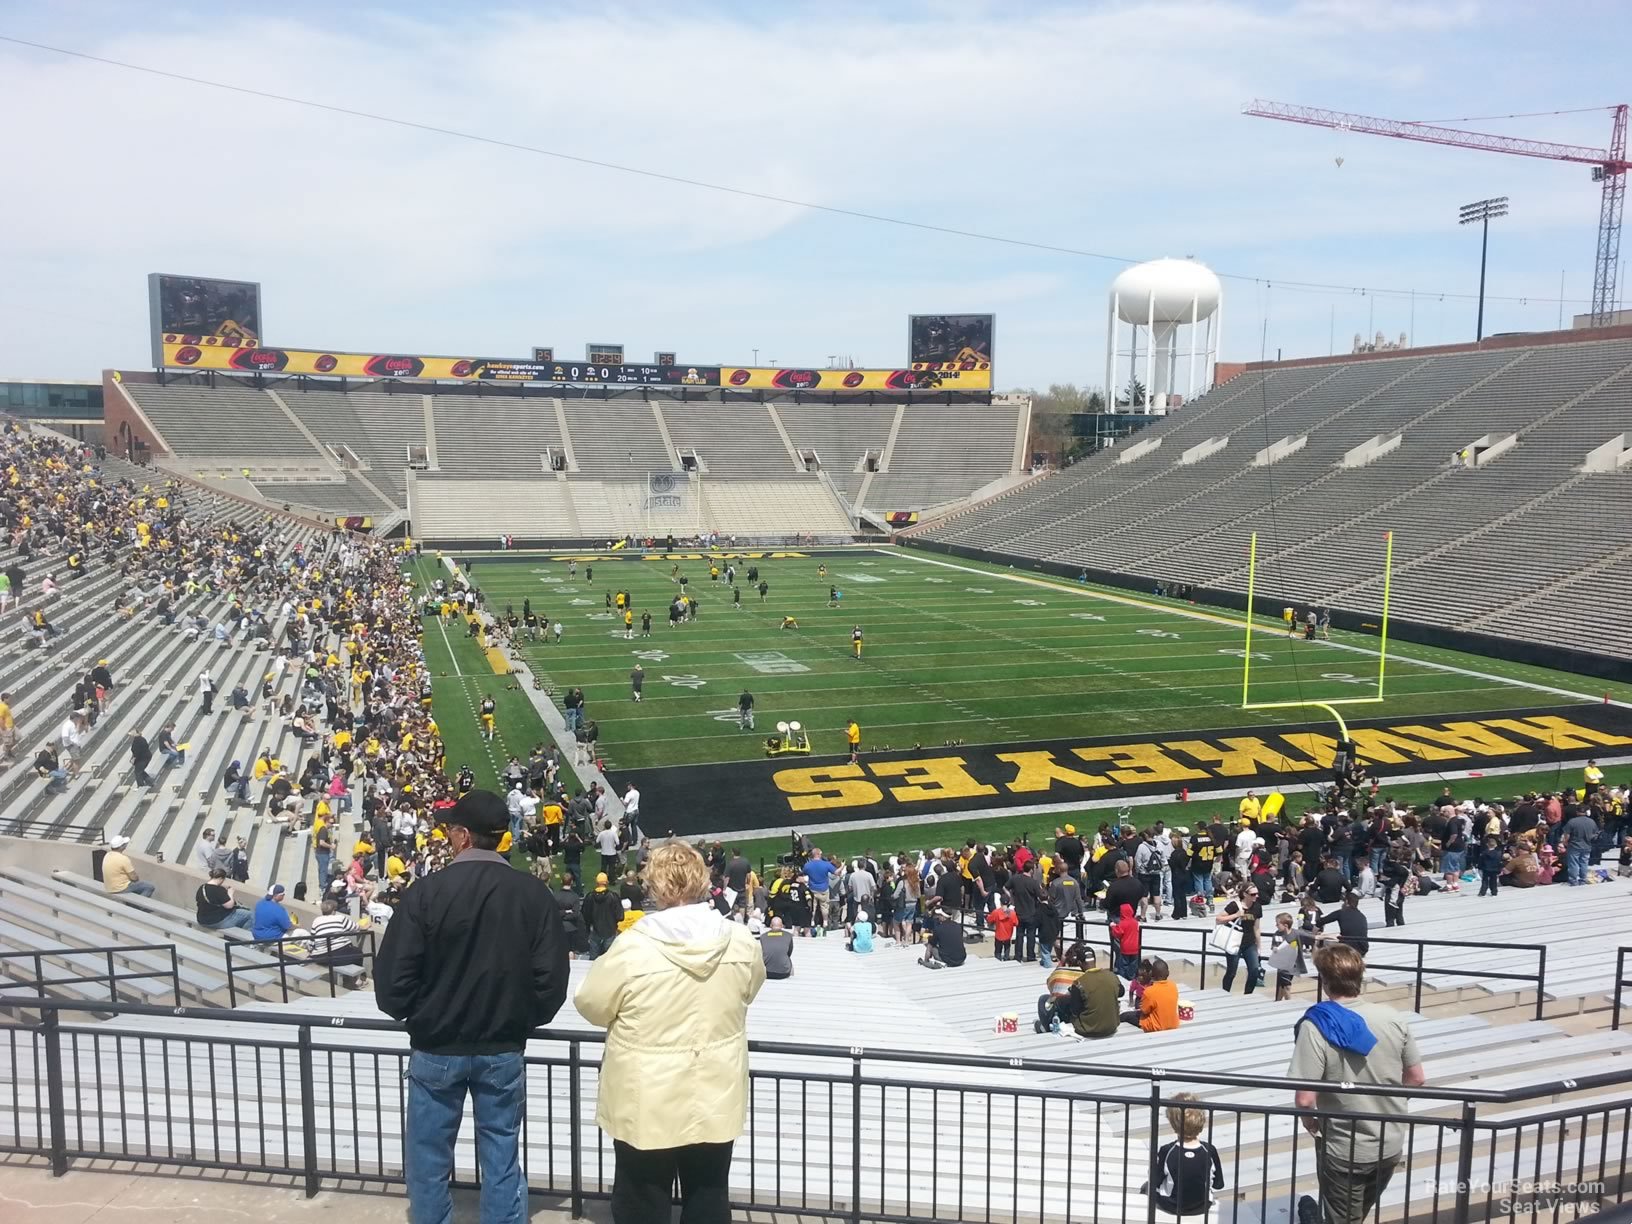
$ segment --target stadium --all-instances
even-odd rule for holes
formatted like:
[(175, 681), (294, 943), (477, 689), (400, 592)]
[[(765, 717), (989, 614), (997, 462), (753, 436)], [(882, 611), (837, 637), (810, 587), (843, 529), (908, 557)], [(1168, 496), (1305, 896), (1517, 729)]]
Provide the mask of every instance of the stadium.
[[(1577, 326), (1242, 360), (1222, 321), (1252, 307), (1199, 258), (1140, 261), (1105, 283), (1105, 381), (1063, 450), (1044, 425), (1058, 399), (1003, 380), (1007, 331), (980, 301), (908, 317), (879, 365), (722, 362), (610, 344), (380, 349), (280, 313), (278, 268), (251, 282), (195, 270), (146, 278), (148, 363), (121, 361), (78, 381), (0, 383), (0, 1203), (48, 1210), (122, 1177), (107, 1218), (143, 1211), (144, 1186), (184, 1183), (191, 1202), (281, 1219), (312, 1207), (417, 1220), (437, 1193), (489, 1219), (505, 1160), (477, 1087), (457, 1092), (428, 1178), (424, 1009), (392, 1010), (410, 924), (486, 859), (547, 914), (561, 965), (543, 968), (530, 927), (492, 925), (447, 975), (491, 1019), (526, 972), (492, 966), (529, 940), (554, 1002), (509, 1051), (454, 1041), (437, 1058), (515, 1057), (512, 1216), (681, 1219), (1377, 1221), (1622, 1218), (1632, 1104), (1624, 1010), (1632, 982), (1632, 330), (1601, 281)], [(685, 1049), (693, 1069), (625, 1069), (647, 1033), (608, 1015), (597, 987), (675, 908), (708, 910), (757, 975), (732, 1036)], [(1626, 108), (1600, 168), (1617, 243)], [(636, 1152), (668, 1152), (643, 1215), (630, 1198)], [(707, 879), (675, 905), (661, 864), (685, 860)], [(737, 1099), (696, 1068), (732, 1042)], [(733, 1115), (734, 1136), (635, 1142)], [(687, 1023), (672, 1000), (639, 1023)]]

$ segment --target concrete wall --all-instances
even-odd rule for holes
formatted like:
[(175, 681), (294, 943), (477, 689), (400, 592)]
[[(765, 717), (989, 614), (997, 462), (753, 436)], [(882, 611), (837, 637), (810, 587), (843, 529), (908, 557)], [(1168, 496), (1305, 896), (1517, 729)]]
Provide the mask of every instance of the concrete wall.
[[(0, 864), (20, 867), (45, 876), (60, 868), (89, 877), (93, 872), (93, 855), (106, 847), (40, 838), (0, 837)], [(159, 861), (143, 855), (131, 853), (127, 850), (140, 878), (155, 884), (155, 898), (190, 911), (195, 909), (195, 893), (207, 879), (206, 873), (182, 865)], [(316, 905), (297, 902), (286, 896), (285, 905), (300, 924), (307, 925), (319, 915)], [(239, 906), (252, 907), (261, 897), (260, 892), (229, 880)]]

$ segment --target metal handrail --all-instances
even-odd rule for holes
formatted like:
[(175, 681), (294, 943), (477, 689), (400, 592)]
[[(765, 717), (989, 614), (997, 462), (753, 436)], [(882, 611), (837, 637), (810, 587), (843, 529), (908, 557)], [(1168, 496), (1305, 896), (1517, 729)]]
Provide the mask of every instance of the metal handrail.
[[(287, 936), (264, 939), (228, 939), (223, 942), (230, 1008), (238, 1007), (238, 975), (273, 969), (277, 971), (282, 1003), (290, 1001), (288, 971), (291, 966), (326, 967), (330, 998), (339, 995), (337, 969), (355, 964), (368, 974), (375, 958), (377, 929), (371, 926), (348, 934)], [(234, 951), (241, 957), (247, 949), (271, 949), (271, 960), (249, 964), (234, 964)], [(291, 957), (284, 952), (285, 945), (309, 947), (318, 942), (324, 943), (323, 951)], [(349, 950), (358, 953), (356, 961), (333, 959)]]
[[(747, 1047), (753, 1053), (1010, 1071), (1021, 1070), (1119, 1080), (1142, 1079), (1156, 1084), (1181, 1077), (1185, 1082), (1220, 1087), (1332, 1092), (1332, 1083), (1282, 1077), (1140, 1067), (1107, 1063), (1062, 1063), (1057, 1060), (941, 1053), (883, 1048), (750, 1040)], [(1454, 1102), (1473, 1101), (1494, 1104), (1510, 1104), (1602, 1086), (1632, 1084), (1631, 1067), (1588, 1077), (1551, 1080), (1517, 1089), (1438, 1088), (1428, 1085), (1412, 1088), (1384, 1085), (1364, 1085), (1365, 1095)], [(41, 1006), (47, 1012), (93, 1011), (99, 1014), (161, 1016), (178, 1021), (201, 1020), (299, 1027), (314, 1023), (310, 1014), (192, 1006), (169, 1007), (135, 1004), (105, 1004), (52, 999)], [(323, 1016), (317, 1026), (328, 1031), (390, 1032), (407, 1035), (406, 1026), (395, 1021), (345, 1016)], [(527, 1040), (584, 1045), (604, 1045), (605, 1033), (538, 1028), (530, 1032)]]
[(1632, 983), (1626, 972), (1627, 959), (1632, 956), (1632, 946), (1622, 946), (1617, 948), (1616, 960), (1615, 983), (1612, 1012), (1611, 1030), (1618, 1030), (1621, 1025), (1621, 1017), (1623, 1005), (1623, 994)]
[[(0, 1003), (33, 1004), (48, 998), (45, 988), (49, 986), (88, 985), (107, 985), (110, 1006), (97, 1004), (95, 1009), (104, 1014), (118, 1006), (117, 982), (139, 980), (151, 981), (166, 976), (164, 970), (120, 971), (115, 968), (115, 957), (134, 952), (160, 952), (168, 955), (170, 962), (168, 973), (174, 1005), (181, 1005), (178, 950), (174, 944), (126, 944), (100, 947), (70, 947), (18, 950), (0, 950), (0, 962), (11, 960), (28, 960), (33, 966), (33, 979), (19, 984), (37, 992), (33, 999), (0, 993)], [(106, 959), (106, 972), (47, 978), (44, 974), (44, 963), (47, 959), (98, 954)]]
[(0, 820), (0, 836), (40, 838), (84, 844), (101, 842), (103, 835), (103, 827), (92, 825), (56, 825), (30, 818), (10, 817)]
[[(1413, 973), (1414, 1009), (1420, 1012), (1426, 976), (1462, 977), (1528, 983), (1535, 992), (1535, 1019), (1542, 1019), (1545, 1000), (1545, 984), (1548, 949), (1545, 944), (1418, 939), (1396, 936), (1372, 936), (1368, 934), (1367, 945), (1390, 945), (1416, 949), (1414, 964), (1384, 964), (1367, 957), (1365, 970)], [(1188, 955), (1199, 953), (1198, 987), (1205, 990), (1209, 955), (1216, 961), (1225, 956), (1211, 945), (1209, 939), (1215, 924), (1209, 920), (1188, 924), (1141, 924), (1139, 955), (1167, 952)], [(1452, 948), (1463, 954), (1496, 951), (1524, 952), (1536, 956), (1537, 968), (1534, 973), (1441, 968), (1426, 962), (1424, 951), (1428, 948)], [(1146, 942), (1146, 935), (1151, 932), (1194, 937), (1199, 947), (1151, 947)], [(1086, 915), (1076, 915), (1076, 941), (1088, 943), (1087, 933), (1095, 927), (1106, 932), (1107, 944), (1109, 937), (1107, 924), (1089, 921)], [(1339, 935), (1321, 935), (1323, 942), (1343, 942)]]
[[(337, 1120), (330, 1101), (326, 1123), (318, 1119), (328, 1097), (321, 1088), (340, 1059), (406, 1060), (409, 1047), (382, 1049), (378, 1041), (348, 1042), (334, 1030), (402, 1033), (402, 1025), (387, 1021), (197, 1007), (113, 1006), (50, 1000), (38, 1004), (39, 1022), (0, 1026), (0, 1046), (18, 1052), (18, 1033), (28, 1034), (35, 1047), (33, 1066), (44, 1068), (43, 1082), (26, 1108), (39, 1125), (34, 1137), (9, 1149), (47, 1157), (54, 1176), (66, 1174), (73, 1160), (134, 1158), (142, 1162), (193, 1168), (230, 1168), (302, 1177), (306, 1197), (318, 1194), (324, 1181), (341, 1179), (382, 1184), (401, 1183), (402, 1172), (386, 1162), (383, 1151), (371, 1168), (325, 1147), (322, 1136), (335, 1130)], [(1288, 1122), (1305, 1117), (1291, 1095), (1299, 1090), (1321, 1093), (1326, 1103), (1351, 1091), (1367, 1095), (1412, 1098), (1431, 1103), (1431, 1110), (1388, 1113), (1325, 1107), (1321, 1116), (1428, 1129), (1432, 1151), (1454, 1156), (1456, 1179), (1442, 1208), (1437, 1192), (1423, 1219), (1469, 1221), (1474, 1192), (1489, 1193), (1476, 1162), (1476, 1131), (1494, 1144), (1508, 1137), (1520, 1142), (1533, 1119), (1480, 1120), (1478, 1106), (1585, 1092), (1632, 1083), (1632, 1069), (1505, 1090), (1343, 1085), (1328, 1082), (1095, 1064), (1063, 1065), (1053, 1060), (961, 1055), (753, 1041), (747, 1044), (756, 1053), (828, 1058), (840, 1065), (831, 1070), (750, 1068), (750, 1083), (775, 1085), (779, 1100), (783, 1083), (824, 1094), (830, 1110), (847, 1097), (850, 1125), (848, 1170), (840, 1154), (831, 1157), (832, 1173), (816, 1186), (817, 1203), (808, 1203), (801, 1166), (798, 1204), (783, 1200), (780, 1163), (776, 1165), (776, 1191), (750, 1183), (745, 1200), (732, 1195), (732, 1207), (747, 1210), (771, 1209), (859, 1222), (870, 1217), (918, 1221), (944, 1217), (931, 1206), (931, 1216), (912, 1214), (910, 1186), (906, 1216), (868, 1211), (864, 1200), (861, 1120), (865, 1101), (889, 1092), (909, 1094), (926, 1090), (921, 1076), (863, 1076), (866, 1062), (941, 1067), (973, 1067), (997, 1071), (1003, 1080), (1018, 1069), (1058, 1075), (1064, 1070), (1120, 1081), (1121, 1093), (1012, 1085), (1004, 1082), (947, 1089), (986, 1094), (988, 1125), (994, 1096), (1011, 1102), (1017, 1118), (1022, 1100), (1046, 1111), (1050, 1101), (1065, 1105), (1067, 1120), (1077, 1108), (1119, 1112), (1128, 1139), (1138, 1130), (1153, 1177), (1164, 1108), (1179, 1103), (1169, 1090), (1178, 1082), (1285, 1091), (1283, 1102), (1256, 1104), (1188, 1099), (1188, 1105), (1207, 1113), (1209, 1129), (1220, 1121), (1234, 1131), (1239, 1162), (1240, 1129), (1247, 1118), (1263, 1119), (1267, 1154), (1269, 1119)], [(285, 1100), (280, 1127), (281, 1147), (270, 1151), (263, 1141), (258, 1160), (252, 1152), (224, 1150), (218, 1130), (213, 1152), (192, 1142), (153, 1148), (154, 1132), (132, 1139), (85, 1126), (86, 1112), (128, 1111), (124, 1076), (108, 1082), (83, 1070), (83, 1050), (111, 1039), (117, 1048), (123, 1034), (109, 1023), (63, 1024), (64, 1012), (164, 1017), (163, 1042), (184, 1048), (182, 1093), (202, 1091), (192, 1078), (194, 1042), (225, 1053), (226, 1064), (236, 1068), (236, 1051), (252, 1049), (258, 1085), (263, 1051), (275, 1057), (280, 1085), (287, 1055), (293, 1052), (298, 1070), (298, 1102), (293, 1113)], [(586, 1048), (605, 1043), (599, 1032), (562, 1032), (546, 1028), (533, 1031), (531, 1038), (566, 1046), (564, 1052), (522, 1052), (525, 1066), (540, 1069), (550, 1081), (563, 1070), (569, 1086), (560, 1119), (551, 1111), (544, 1168), (532, 1168), (523, 1160), (530, 1193), (565, 1193), (575, 1216), (582, 1217), (586, 1200), (608, 1198), (605, 1139), (595, 1129), (583, 1082)], [(256, 1034), (237, 1039), (206, 1028), (196, 1036), (188, 1033), (191, 1021), (262, 1024), (295, 1029), (292, 1040)], [(1605, 1125), (1623, 1111), (1618, 1100), (1610, 1105), (1586, 1103), (1560, 1117), (1580, 1117), (1583, 1131), (1601, 1114)], [(1146, 1194), (1141, 1211), (1125, 1187), (1123, 1218), (1156, 1219), (1155, 1197)], [(1275, 1196), (1295, 1193), (1301, 1129), (1291, 1128), (1293, 1174)], [(961, 1172), (957, 1172), (958, 1219), (991, 1219), (989, 1200), (984, 1217), (964, 1215)], [(383, 1135), (391, 1110), (376, 1094), (377, 1125)], [(217, 1059), (200, 1059), (215, 1093)], [(748, 1161), (756, 1161), (752, 1118), (746, 1139)], [(564, 1148), (568, 1169), (558, 1173), (554, 1145)], [(1126, 1095), (1127, 1081), (1144, 1082), (1147, 1092)], [(1070, 1218), (1070, 1178), (1063, 1179), (1066, 1218)], [(1011, 1211), (1020, 1218), (1019, 1189), (1015, 1182)], [(1040, 1137), (1046, 1147), (1048, 1113), (1040, 1112), (1044, 1128)], [(955, 1111), (962, 1146), (963, 1105)], [(233, 1110), (227, 1125), (237, 1128), (244, 1124)], [(1259, 1191), (1266, 1206), (1271, 1193), (1265, 1181)], [(128, 1091), (148, 1092), (146, 1078)], [(204, 1125), (217, 1126), (213, 1107)], [(586, 1186), (586, 1172), (596, 1178), (595, 1187)], [(535, 1171), (543, 1180), (542, 1188), (532, 1184)], [(109, 1093), (118, 1097), (111, 1106), (102, 1099)], [(936, 1126), (933, 1109), (924, 1122)], [(165, 1092), (172, 1091), (167, 1071)]]

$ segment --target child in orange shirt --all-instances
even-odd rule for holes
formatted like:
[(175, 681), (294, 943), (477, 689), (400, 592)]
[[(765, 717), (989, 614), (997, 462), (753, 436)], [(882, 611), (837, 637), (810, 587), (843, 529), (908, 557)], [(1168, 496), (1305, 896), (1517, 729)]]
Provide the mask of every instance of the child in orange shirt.
[(1179, 1000), (1177, 984), (1169, 980), (1169, 966), (1162, 958), (1151, 958), (1141, 964), (1141, 971), (1149, 980), (1141, 994), (1137, 1010), (1121, 1012), (1121, 1020), (1146, 1032), (1168, 1031), (1179, 1027), (1178, 1004)]
[(1018, 923), (1017, 915), (1007, 895), (1000, 892), (996, 898), (994, 907), (987, 915), (987, 924), (993, 928), (995, 959), (1002, 961), (1013, 960), (1013, 939)]

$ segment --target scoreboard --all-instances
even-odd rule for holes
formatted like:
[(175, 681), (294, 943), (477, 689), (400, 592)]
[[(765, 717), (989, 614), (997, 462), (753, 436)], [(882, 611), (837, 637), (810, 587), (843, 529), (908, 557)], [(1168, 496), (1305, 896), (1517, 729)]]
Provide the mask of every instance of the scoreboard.
[(594, 364), (587, 362), (555, 362), (488, 361), (477, 363), (472, 373), (480, 380), (629, 385), (718, 387), (721, 383), (720, 368), (716, 366)]

